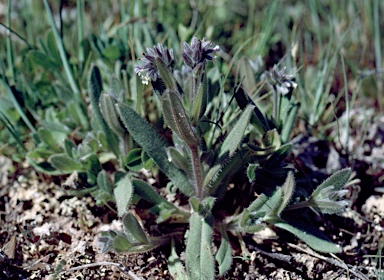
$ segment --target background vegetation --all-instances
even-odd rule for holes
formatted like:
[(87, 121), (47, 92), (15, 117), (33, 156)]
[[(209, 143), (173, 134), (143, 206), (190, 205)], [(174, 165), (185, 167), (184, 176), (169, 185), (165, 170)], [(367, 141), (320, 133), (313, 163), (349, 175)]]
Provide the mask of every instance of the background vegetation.
[[(176, 67), (181, 67), (183, 42), (190, 42), (193, 36), (206, 39), (221, 47), (207, 71), (211, 90), (216, 92), (219, 100), (212, 99), (208, 109), (212, 111), (211, 120), (229, 134), (240, 115), (240, 109), (230, 101), (239, 82), (266, 117), (271, 117), (273, 108), (271, 89), (265, 81), (264, 74), (276, 65), (294, 75), (297, 86), (293, 94), (300, 106), (294, 127), (281, 143), (296, 143), (295, 155), (307, 154), (293, 163), (320, 180), (340, 169), (350, 166), (362, 180), (361, 187), (368, 182), (374, 182), (358, 199), (351, 194), (349, 207), (359, 212), (364, 202), (380, 184), (382, 158), (363, 163), (366, 146), (381, 146), (380, 140), (370, 139), (370, 127), (381, 115), (384, 108), (382, 54), (384, 20), (379, 16), (384, 10), (384, 2), (379, 0), (359, 1), (277, 1), (239, 1), (233, 0), (205, 1), (194, 0), (128, 1), (12, 1), (0, 2), (0, 154), (12, 160), (11, 173), (16, 175), (26, 161), (34, 170), (61, 184), (75, 171), (80, 174), (79, 187), (70, 186), (71, 194), (84, 195), (91, 193), (99, 205), (106, 205), (121, 215), (134, 196), (119, 188), (118, 182), (126, 184), (121, 168), (128, 172), (137, 172), (143, 168), (150, 171), (150, 176), (138, 172), (137, 179), (155, 178), (157, 188), (165, 188), (168, 182), (143, 146), (144, 152), (130, 136), (118, 134), (120, 127), (112, 125), (98, 108), (100, 89), (107, 93), (113, 92), (119, 101), (124, 102), (161, 131), (163, 138), (172, 143), (168, 130), (164, 128), (163, 114), (160, 103), (150, 86), (144, 86), (134, 69), (143, 53), (159, 43), (175, 51)], [(302, 138), (322, 141), (338, 155), (334, 162), (325, 163), (327, 157), (315, 156), (303, 147)], [(219, 138), (214, 128), (207, 136), (207, 145), (214, 148)], [(168, 208), (157, 209), (158, 221), (169, 219)], [(283, 185), (286, 177), (265, 184)], [(115, 201), (123, 193), (126, 198), (123, 202)], [(237, 74), (252, 71), (253, 77)], [(306, 159), (317, 167), (311, 169)], [(185, 197), (177, 197), (185, 205)], [(114, 186), (108, 181), (113, 177)], [(360, 121), (355, 113), (360, 112)], [(250, 132), (247, 139), (254, 137)]]

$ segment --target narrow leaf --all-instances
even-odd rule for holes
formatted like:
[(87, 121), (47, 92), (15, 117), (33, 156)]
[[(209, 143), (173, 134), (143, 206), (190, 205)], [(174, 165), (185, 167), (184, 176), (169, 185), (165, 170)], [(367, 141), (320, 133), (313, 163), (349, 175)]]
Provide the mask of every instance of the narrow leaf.
[(318, 237), (314, 235), (310, 232), (302, 229), (297, 228), (283, 221), (281, 222), (274, 223), (274, 226), (284, 229), (290, 232), (298, 237), (314, 249), (320, 252), (329, 253), (340, 253), (342, 250), (340, 246), (328, 241)]
[(115, 177), (115, 187), (113, 191), (115, 198), (116, 203), (119, 217), (122, 217), (126, 212), (131, 202), (134, 189), (128, 174), (122, 175), (121, 173), (117, 173)]
[(141, 180), (136, 179), (132, 179), (132, 183), (134, 187), (135, 193), (144, 199), (156, 205), (162, 204), (162, 203), (167, 205), (171, 209), (177, 210), (176, 206), (163, 197), (159, 194), (147, 183)]
[(127, 212), (123, 217), (122, 221), (125, 228), (125, 233), (128, 239), (133, 245), (144, 244), (149, 244), (148, 238), (147, 237), (144, 231), (139, 223), (135, 217), (131, 212)]
[(89, 78), (88, 82), (90, 102), (92, 107), (93, 119), (95, 120), (95, 124), (97, 124), (97, 128), (105, 134), (109, 148), (117, 155), (119, 154), (119, 149), (118, 140), (115, 134), (113, 133), (104, 119), (100, 109), (99, 102), (102, 91), (102, 84), (101, 75), (100, 71), (98, 67), (93, 64), (89, 72)]
[(320, 194), (322, 190), (332, 185), (335, 191), (339, 190), (343, 187), (345, 186), (349, 179), (351, 174), (351, 170), (350, 168), (346, 168), (336, 172), (332, 175), (316, 188), (316, 190), (312, 193), (311, 198), (315, 198)]
[(190, 230), (188, 236), (186, 251), (186, 265), (188, 276), (192, 279), (200, 279), (213, 280), (215, 276), (215, 264), (212, 249), (213, 225), (213, 218), (211, 214), (209, 214), (205, 217), (202, 217), (199, 213), (195, 212), (191, 215), (190, 222)]
[(126, 237), (122, 235), (118, 236), (113, 239), (113, 248), (116, 252), (120, 253), (121, 252), (128, 252), (128, 251), (132, 246), (132, 245)]
[(180, 190), (180, 191), (189, 196), (194, 196), (194, 189), (186, 175), (170, 162), (168, 160), (166, 149), (168, 145), (159, 135), (148, 122), (147, 122), (131, 108), (129, 106), (122, 104), (118, 104), (117, 109), (122, 121), (135, 141), (139, 144), (148, 155), (153, 158), (155, 162), (159, 167)]
[(174, 279), (179, 280), (189, 280), (184, 268), (178, 255), (175, 249), (175, 245), (173, 239), (172, 240), (171, 249), (171, 253), (168, 259), (168, 268), (170, 273)]
[(100, 97), (100, 110), (104, 119), (112, 130), (118, 135), (123, 137), (126, 133), (126, 130), (124, 126), (120, 120), (117, 114), (115, 106), (116, 101), (109, 95), (103, 92)]
[(53, 165), (56, 169), (60, 170), (68, 174), (73, 172), (74, 171), (85, 171), (83, 165), (79, 162), (69, 157), (68, 155), (64, 154), (56, 154), (51, 156), (48, 160), (49, 163)]
[(190, 146), (199, 146), (200, 142), (198, 138), (193, 130), (190, 122), (183, 105), (179, 97), (177, 92), (170, 90), (166, 90), (162, 97), (162, 102), (163, 114), (167, 124), (172, 130), (174, 132)]
[(232, 264), (232, 248), (227, 234), (225, 230), (222, 230), (221, 233), (222, 234), (221, 243), (215, 257), (218, 263), (219, 267), (219, 274), (220, 276), (224, 276), (225, 272), (226, 274), (230, 268)]
[(286, 179), (284, 184), (282, 187), (282, 191), (283, 195), (282, 196), (282, 200), (278, 208), (277, 209), (277, 214), (279, 217), (281, 213), (285, 208), (288, 204), (294, 192), (295, 187), (295, 183), (294, 179), (293, 172), (289, 172)]
[(168, 68), (164, 63), (159, 57), (156, 57), (155, 60), (156, 66), (163, 81), (167, 89), (169, 89), (177, 92), (178, 90), (176, 82), (172, 75), (172, 74)]
[(38, 135), (41, 140), (49, 146), (52, 150), (56, 152), (60, 152), (61, 150), (62, 149), (58, 148), (58, 144), (55, 140), (52, 134), (48, 129), (40, 128), (38, 130)]
[(249, 62), (249, 58), (243, 57), (239, 60), (239, 75), (241, 80), (242, 78), (242, 85), (247, 93), (250, 94), (254, 92), (256, 88), (256, 81), (253, 70), (252, 69)]
[(192, 115), (193, 117), (193, 124), (196, 126), (200, 118), (202, 117), (206, 110), (208, 101), (208, 94), (209, 94), (208, 90), (208, 86), (207, 73), (203, 73), (203, 81), (200, 85), (197, 96), (196, 95), (196, 100), (194, 100), (193, 111)]
[(112, 194), (113, 190), (112, 189), (112, 185), (108, 179), (107, 175), (104, 169), (98, 174), (97, 179), (97, 184), (100, 190), (109, 194)]
[(282, 121), (283, 125), (283, 127), (281, 133), (281, 139), (283, 143), (287, 143), (289, 140), (289, 138), (293, 129), (295, 126), (299, 109), (300, 108), (299, 104), (294, 104), (290, 110), (288, 115), (287, 118)]
[(221, 161), (225, 155), (227, 158), (232, 156), (235, 152), (240, 144), (243, 138), (246, 129), (249, 123), (249, 122), (253, 108), (253, 106), (252, 105), (248, 105), (244, 111), (240, 118), (229, 134), (226, 138), (222, 145), (220, 149), (219, 156), (219, 161)]

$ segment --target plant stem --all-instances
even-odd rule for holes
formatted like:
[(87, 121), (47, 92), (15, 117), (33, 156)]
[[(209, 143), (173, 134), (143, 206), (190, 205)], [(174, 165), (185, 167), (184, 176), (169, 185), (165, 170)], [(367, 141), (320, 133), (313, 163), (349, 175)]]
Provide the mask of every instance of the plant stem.
[(274, 105), (273, 116), (276, 122), (277, 125), (278, 123), (278, 116), (279, 118), (278, 114), (279, 100), (277, 90), (275, 86), (273, 86), (273, 93)]
[(193, 171), (194, 181), (195, 192), (198, 198), (201, 199), (203, 198), (203, 181), (201, 164), (197, 146), (190, 146), (190, 148), (192, 156), (192, 167)]

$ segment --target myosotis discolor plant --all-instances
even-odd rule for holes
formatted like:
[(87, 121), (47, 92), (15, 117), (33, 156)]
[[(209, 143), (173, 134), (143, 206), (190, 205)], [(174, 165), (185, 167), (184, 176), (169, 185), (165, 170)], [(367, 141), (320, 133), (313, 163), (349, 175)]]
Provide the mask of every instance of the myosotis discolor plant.
[[(119, 102), (113, 93), (103, 93), (99, 99), (101, 114), (113, 131), (121, 137), (131, 136), (143, 151), (158, 167), (178, 190), (189, 197), (190, 212), (177, 207), (162, 197), (145, 182), (131, 177), (128, 172), (123, 176), (124, 181), (118, 180), (114, 190), (119, 213), (123, 218), (125, 232), (110, 231), (101, 233), (100, 243), (103, 251), (112, 250), (134, 252), (149, 250), (171, 241), (178, 233), (157, 238), (148, 237), (134, 217), (128, 210), (133, 193), (152, 203), (159, 222), (176, 219), (189, 223), (189, 229), (186, 235), (185, 271), (173, 247), (168, 268), (176, 279), (215, 279), (217, 262), (219, 275), (223, 275), (230, 269), (232, 261), (232, 250), (228, 237), (228, 233), (254, 233), (263, 229), (269, 224), (286, 230), (296, 235), (314, 249), (324, 252), (341, 252), (340, 247), (324, 239), (320, 238), (316, 230), (287, 222), (283, 217), (283, 210), (310, 207), (324, 213), (335, 213), (343, 210), (346, 204), (343, 198), (346, 192), (343, 188), (350, 178), (351, 172), (349, 168), (337, 172), (321, 184), (303, 202), (295, 198), (294, 168), (285, 160), (290, 154), (292, 146), (289, 142), (289, 137), (295, 123), (299, 104), (295, 101), (292, 92), (295, 87), (294, 76), (285, 73), (286, 69), (279, 70), (275, 67), (266, 77), (273, 90), (275, 106), (273, 115), (269, 117), (260, 110), (240, 84), (235, 88), (233, 94), (242, 113), (224, 139), (215, 133), (213, 145), (208, 146), (206, 139), (214, 127), (219, 125), (206, 108), (214, 105), (216, 92), (212, 92), (207, 65), (220, 49), (205, 39), (201, 40), (194, 36), (190, 45), (184, 42), (184, 49), (181, 55), (184, 62), (183, 75), (192, 82), (188, 83), (176, 79), (176, 64), (174, 51), (160, 44), (148, 49), (135, 71), (142, 78), (144, 85), (150, 82), (160, 102), (165, 123), (172, 132), (172, 145), (165, 141), (151, 125), (129, 105)], [(227, 185), (236, 174), (246, 171), (249, 182), (258, 181), (262, 182), (265, 175), (273, 176), (283, 183), (279, 188), (275, 186), (257, 197), (238, 213), (225, 217), (215, 216), (227, 189)], [(213, 234), (216, 230), (221, 235), (221, 243), (215, 257), (213, 253)], [(248, 138), (254, 128), (261, 136), (256, 146), (255, 139)], [(245, 72), (240, 71), (240, 75), (252, 75), (250, 66), (244, 66)], [(126, 161), (133, 156), (133, 150), (128, 153)], [(98, 75), (90, 74), (91, 80)], [(97, 73), (97, 68), (93, 67), (93, 73)], [(247, 76), (247, 84), (251, 77)]]

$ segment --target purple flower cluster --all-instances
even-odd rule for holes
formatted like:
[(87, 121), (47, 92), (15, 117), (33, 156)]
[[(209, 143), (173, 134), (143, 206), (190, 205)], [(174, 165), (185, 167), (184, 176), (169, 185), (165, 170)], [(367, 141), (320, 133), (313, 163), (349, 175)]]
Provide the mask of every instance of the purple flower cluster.
[(143, 53), (144, 57), (140, 59), (143, 63), (142, 67), (136, 65), (134, 70), (136, 74), (140, 76), (144, 84), (148, 84), (150, 80), (156, 81), (159, 76), (158, 70), (156, 64), (156, 58), (161, 59), (165, 65), (171, 69), (175, 66), (175, 61), (174, 56), (173, 49), (169, 49), (165, 47), (161, 43), (152, 48), (147, 48), (147, 53)]

